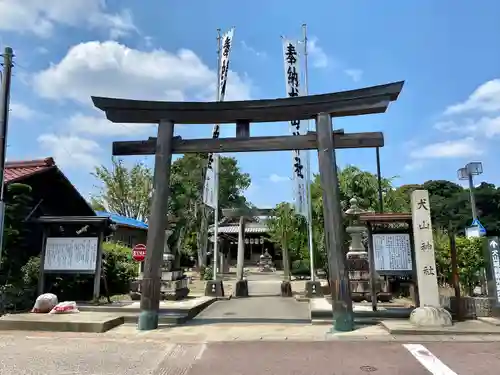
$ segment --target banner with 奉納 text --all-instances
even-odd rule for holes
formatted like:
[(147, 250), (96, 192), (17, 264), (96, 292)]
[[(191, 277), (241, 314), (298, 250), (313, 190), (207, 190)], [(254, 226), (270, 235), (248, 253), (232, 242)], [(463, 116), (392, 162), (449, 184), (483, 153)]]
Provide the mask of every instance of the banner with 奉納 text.
[(203, 194), (203, 202), (208, 206), (214, 209), (217, 209), (218, 191), (218, 175), (217, 171), (219, 164), (218, 160), (219, 156), (218, 154), (210, 154), (206, 174), (204, 185)]
[[(231, 49), (234, 35), (234, 28), (232, 28), (221, 37), (221, 48), (219, 52), (219, 64), (217, 92), (217, 99), (220, 101), (224, 101), (226, 91)], [(217, 187), (214, 172), (214, 166), (215, 156), (214, 154), (209, 154), (208, 160), (207, 171), (204, 184), (203, 202), (210, 207), (215, 209), (217, 206), (217, 202), (210, 200), (210, 197), (216, 197), (213, 199), (218, 199), (218, 195), (212, 195), (219, 188)], [(212, 134), (212, 138), (219, 138), (220, 134), (220, 124), (214, 124)]]
[[(301, 95), (301, 87), (300, 62), (298, 50), (298, 41), (283, 39), (283, 49), (285, 80), (287, 93), (287, 97), (296, 97)], [(307, 217), (308, 207), (307, 208), (306, 171), (307, 164), (306, 162), (307, 153), (300, 150), (292, 150), (293, 164), (293, 197), (296, 212), (302, 216)], [(290, 122), (290, 130), (293, 136), (304, 135), (307, 131), (307, 127), (299, 120), (294, 120)]]

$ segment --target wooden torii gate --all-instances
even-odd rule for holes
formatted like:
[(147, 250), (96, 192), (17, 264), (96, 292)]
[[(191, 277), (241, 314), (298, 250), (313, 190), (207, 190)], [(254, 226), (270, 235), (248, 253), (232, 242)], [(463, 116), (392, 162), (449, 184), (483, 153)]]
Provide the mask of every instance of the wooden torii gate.
[[(333, 134), (331, 118), (386, 112), (390, 101), (396, 101), (405, 82), (400, 82), (335, 93), (279, 99), (225, 102), (164, 102), (92, 97), (94, 105), (105, 112), (107, 119), (116, 123), (158, 123), (158, 136), (144, 141), (113, 142), (113, 155), (155, 155), (154, 179), (152, 203), (147, 240), (147, 249), (141, 299), (141, 311), (138, 324), (138, 330), (149, 330), (158, 328), (160, 292), (161, 266), (167, 217), (172, 153), (214, 153), (301, 150), (318, 149), (320, 179), (323, 191), (325, 239), (329, 260), (334, 328), (340, 332), (355, 329), (349, 289), (348, 275), (344, 266), (342, 215), (340, 204), (335, 149), (344, 148), (382, 147), (384, 143), (382, 132), (343, 134)], [(250, 122), (276, 122), (315, 119), (317, 132), (296, 136), (250, 137)], [(236, 138), (184, 140), (174, 136), (174, 126), (176, 124), (236, 124)]]

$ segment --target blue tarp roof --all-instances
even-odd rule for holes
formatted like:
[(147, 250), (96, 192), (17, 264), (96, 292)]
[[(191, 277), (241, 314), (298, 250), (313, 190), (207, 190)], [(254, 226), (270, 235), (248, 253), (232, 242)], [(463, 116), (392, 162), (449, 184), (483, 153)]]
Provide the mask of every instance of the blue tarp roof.
[(109, 217), (115, 224), (120, 225), (132, 227), (147, 230), (149, 226), (145, 223), (135, 219), (130, 218), (120, 215), (107, 212), (103, 211), (96, 211), (96, 215), (102, 217)]

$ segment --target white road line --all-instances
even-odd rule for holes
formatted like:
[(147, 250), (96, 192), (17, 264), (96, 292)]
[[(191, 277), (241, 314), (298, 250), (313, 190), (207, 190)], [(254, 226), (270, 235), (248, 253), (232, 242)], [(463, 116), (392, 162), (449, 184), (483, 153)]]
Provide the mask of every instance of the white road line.
[(207, 344), (205, 343), (204, 342), (201, 346), (199, 351), (195, 358), (195, 360), (200, 360), (202, 357), (204, 353), (207, 348)]
[(435, 356), (424, 346), (420, 344), (402, 344), (432, 375), (458, 375)]

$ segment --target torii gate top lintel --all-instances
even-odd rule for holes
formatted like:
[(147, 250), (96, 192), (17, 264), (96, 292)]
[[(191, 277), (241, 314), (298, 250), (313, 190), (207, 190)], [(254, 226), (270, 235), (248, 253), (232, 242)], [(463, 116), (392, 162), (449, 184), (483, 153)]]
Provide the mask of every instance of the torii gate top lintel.
[(342, 117), (385, 112), (390, 102), (397, 100), (405, 81), (391, 83), (359, 89), (326, 94), (294, 97), (290, 98), (238, 101), (212, 102), (184, 102), (148, 101), (98, 97), (92, 96), (94, 105), (105, 112), (108, 120), (118, 123), (159, 123), (163, 120), (167, 120), (177, 124), (207, 124), (214, 123), (218, 124), (231, 123), (273, 122), (314, 119), (318, 113), (327, 113), (334, 117)]

